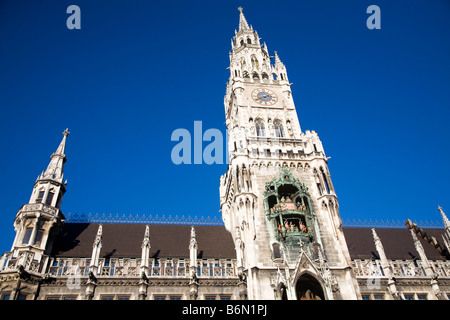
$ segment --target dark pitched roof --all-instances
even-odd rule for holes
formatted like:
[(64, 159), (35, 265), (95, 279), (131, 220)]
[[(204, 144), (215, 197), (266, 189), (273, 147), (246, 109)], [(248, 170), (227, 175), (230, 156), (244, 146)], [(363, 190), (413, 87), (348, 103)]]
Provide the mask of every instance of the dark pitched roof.
[[(383, 245), (386, 255), (388, 259), (412, 259), (416, 257), (420, 259), (419, 255), (415, 248), (412, 236), (411, 235), (410, 230), (405, 227), (405, 229), (375, 229)], [(371, 229), (369, 228), (344, 228), (344, 233), (351, 258), (354, 259), (369, 259), (373, 257), (378, 257), (378, 253), (376, 250)], [(444, 259), (445, 257), (441, 255), (437, 249), (418, 235), (418, 237), (421, 242), (428, 259), (433, 260), (437, 259), (440, 260)], [(426, 229), (426, 233), (437, 238), (435, 239), (442, 239), (443, 229)]]
[[(103, 224), (103, 233), (101, 257), (141, 257), (141, 246), (145, 230), (145, 224)], [(190, 225), (170, 225), (156, 224), (150, 226), (150, 256), (173, 258), (189, 258)], [(99, 225), (87, 223), (66, 223), (54, 242), (52, 255), (63, 257), (90, 257), (92, 253), (92, 247)], [(231, 235), (223, 226), (195, 226), (199, 258), (236, 258), (234, 245)], [(407, 259), (420, 258), (416, 250), (409, 229), (375, 229), (381, 240), (388, 259)], [(370, 228), (343, 228), (351, 259), (368, 259), (378, 256)], [(433, 246), (418, 235), (428, 259), (435, 260), (445, 259)], [(440, 240), (444, 229), (425, 229), (426, 233)]]
[[(103, 224), (101, 257), (140, 257), (142, 241), (144, 237), (145, 224)], [(150, 256), (173, 258), (189, 258), (190, 225), (168, 225), (156, 224), (150, 226)], [(92, 253), (92, 247), (99, 225), (87, 223), (66, 223), (63, 227), (62, 232), (56, 237), (51, 255), (63, 257), (90, 257)], [(223, 226), (195, 226), (199, 258), (236, 258), (234, 244), (231, 235)]]

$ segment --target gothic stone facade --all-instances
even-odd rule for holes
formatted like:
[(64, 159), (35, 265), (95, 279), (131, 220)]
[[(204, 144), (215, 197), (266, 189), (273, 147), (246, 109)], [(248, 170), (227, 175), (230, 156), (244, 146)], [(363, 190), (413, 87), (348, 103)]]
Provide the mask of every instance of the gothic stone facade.
[(273, 66), (266, 43), (261, 44), (257, 32), (249, 25), (240, 8), (239, 28), (232, 40), (230, 56), (230, 75), (224, 100), (226, 123), (229, 134), (229, 164), (227, 172), (220, 178), (220, 202), (224, 226), (208, 226), (76, 223), (67, 223), (60, 207), (67, 185), (63, 181), (67, 130), (46, 171), (37, 178), (30, 200), (18, 212), (14, 221), (16, 234), (11, 251), (3, 254), (0, 261), (0, 294), (2, 299), (234, 299), (450, 299), (450, 277), (449, 248), (450, 224), (444, 212), (439, 208), (446, 228), (424, 230), (410, 221), (401, 229), (344, 228), (339, 213), (338, 199), (332, 183), (325, 152), (317, 133), (313, 131), (302, 132), (285, 66), (276, 52)]

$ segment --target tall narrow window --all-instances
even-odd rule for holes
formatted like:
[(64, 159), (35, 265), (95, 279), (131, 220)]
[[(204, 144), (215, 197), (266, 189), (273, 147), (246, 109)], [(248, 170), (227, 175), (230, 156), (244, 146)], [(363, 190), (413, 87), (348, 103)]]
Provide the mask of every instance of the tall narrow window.
[(284, 137), (284, 130), (282, 125), (281, 122), (277, 121), (274, 126), (275, 132), (275, 136), (278, 137)]
[(314, 171), (315, 181), (320, 195), (323, 195), (323, 191), (322, 186), (319, 175), (316, 169), (314, 169)]
[(30, 240), (33, 229), (34, 228), (27, 228), (25, 234), (25, 235), (22, 242), (24, 244), (28, 244), (28, 243)]
[(247, 40), (247, 44), (251, 44), (251, 39), (249, 37)]
[(40, 245), (44, 231), (45, 230), (39, 229), (36, 234), (35, 240), (34, 241), (34, 245)]
[(256, 133), (258, 137), (264, 137), (265, 135), (265, 127), (263, 122), (261, 121), (263, 120), (257, 120), (255, 127), (256, 127)]
[(46, 205), (50, 206), (52, 202), (54, 195), (55, 194), (54, 191), (49, 191), (47, 198), (45, 202)]
[(36, 203), (41, 203), (45, 193), (42, 189), (42, 191), (39, 191), (38, 196), (36, 200)]
[(321, 170), (322, 175), (326, 190), (328, 194), (330, 194), (330, 190), (327, 177), (323, 169), (324, 168), (319, 169)]
[(257, 69), (259, 68), (259, 64), (258, 60), (254, 54), (253, 56), (252, 54), (251, 59), (252, 68)]

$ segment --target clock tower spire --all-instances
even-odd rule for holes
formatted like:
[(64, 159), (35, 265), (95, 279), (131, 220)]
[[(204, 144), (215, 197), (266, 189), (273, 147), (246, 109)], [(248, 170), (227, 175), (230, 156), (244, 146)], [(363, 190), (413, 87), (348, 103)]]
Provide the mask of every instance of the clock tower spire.
[[(351, 263), (338, 210), (338, 203), (327, 165), (328, 161), (317, 132), (308, 130), (302, 133), (286, 69), (277, 52), (272, 57), (256, 31), (248, 23), (240, 6), (239, 11), (239, 27), (231, 41), (229, 76), (224, 100), (226, 124), (228, 132), (229, 165), (226, 174), (221, 177), (220, 190), (222, 216), (225, 226), (232, 234), (241, 264), (240, 271), (247, 287), (248, 299), (271, 299), (282, 297), (293, 299), (313, 296), (322, 299), (356, 299), (358, 294), (356, 279), (351, 271)], [(327, 261), (326, 266), (337, 271), (324, 270), (324, 263), (318, 265), (319, 260)], [(346, 287), (341, 297), (338, 289)], [(307, 271), (304, 266), (311, 266)], [(318, 259), (320, 253), (322, 260)]]

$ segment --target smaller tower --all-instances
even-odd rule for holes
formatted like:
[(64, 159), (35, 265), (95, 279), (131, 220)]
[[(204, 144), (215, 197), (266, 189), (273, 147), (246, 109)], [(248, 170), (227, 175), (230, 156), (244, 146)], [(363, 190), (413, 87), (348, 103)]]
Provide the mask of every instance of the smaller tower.
[(36, 181), (28, 204), (23, 205), (18, 211), (14, 220), (14, 226), (16, 235), (10, 252), (5, 253), (1, 258), (0, 273), (10, 275), (9, 280), (2, 283), (2, 291), (10, 292), (10, 300), (19, 300), (24, 299), (31, 300), (36, 298), (39, 290), (39, 284), (45, 280), (44, 276), (48, 268), (49, 258), (54, 237), (61, 229), (65, 218), (60, 209), (63, 197), (65, 193), (67, 182), (64, 182), (64, 165), (66, 161), (65, 153), (66, 139), (70, 132), (66, 129), (63, 133), (63, 138), (56, 151), (51, 156), (50, 162), (46, 170), (39, 175)]
[(11, 249), (13, 258), (16, 262), (17, 267), (21, 266), (26, 270), (38, 273), (45, 271), (48, 259), (48, 255), (51, 250), (53, 238), (61, 226), (65, 218), (60, 209), (63, 197), (65, 193), (67, 182), (63, 182), (64, 176), (64, 165), (66, 161), (65, 151), (66, 141), (69, 132), (67, 128), (63, 133), (63, 138), (56, 151), (50, 156), (51, 160), (46, 170), (39, 175), (33, 187), (33, 190), (28, 204), (23, 205), (19, 210), (14, 221), (16, 236)]

